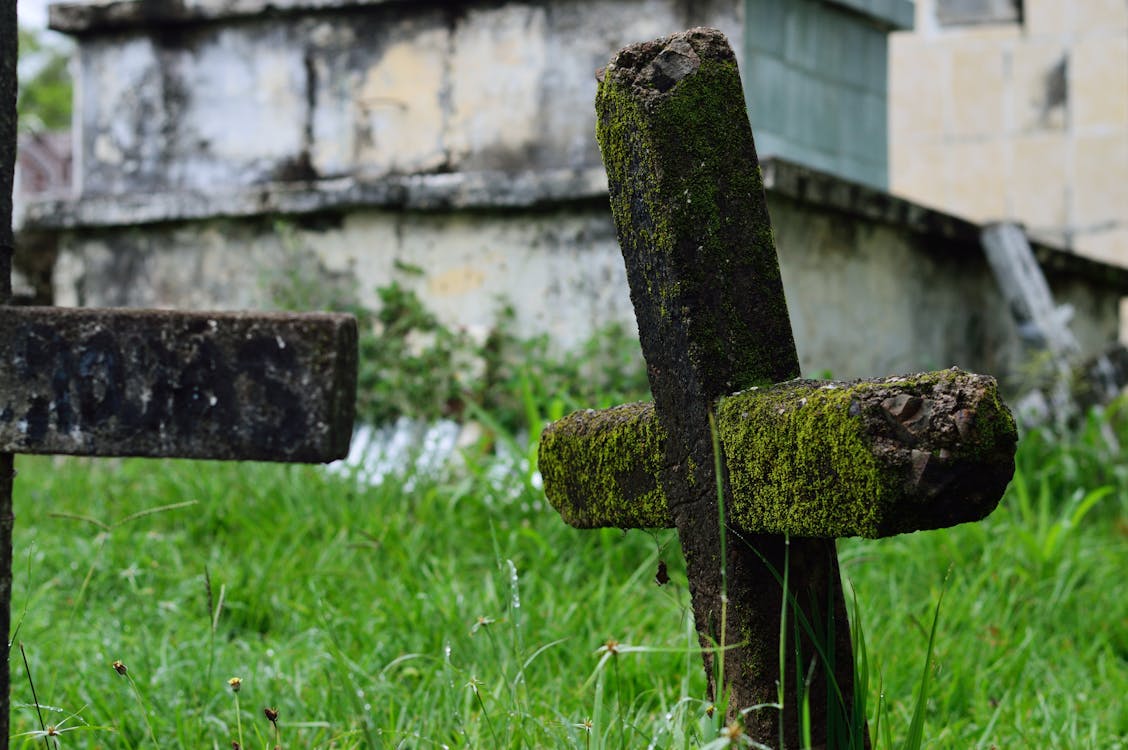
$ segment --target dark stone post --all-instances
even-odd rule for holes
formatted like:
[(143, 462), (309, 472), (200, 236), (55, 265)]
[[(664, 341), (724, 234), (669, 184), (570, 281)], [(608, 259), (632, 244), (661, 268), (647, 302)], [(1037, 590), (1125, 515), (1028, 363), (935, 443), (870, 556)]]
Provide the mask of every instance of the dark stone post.
[[(14, 246), (12, 220), (14, 171), (17, 125), (16, 100), (18, 40), (16, 0), (0, 0), (0, 305), (7, 305), (11, 297), (11, 265)], [(13, 457), (12, 453), (0, 453), (0, 639), (0, 748), (4, 750), (8, 747), (10, 675), (9, 660), (10, 607), (12, 576), (12, 532), (14, 521), (12, 503)], [(8, 332), (0, 330), (0, 337)]]
[[(667, 434), (662, 482), (687, 561), (695, 618), (704, 648), (725, 644), (722, 686), (714, 682), (722, 671), (710, 652), (705, 661), (710, 688), (717, 701), (727, 688), (730, 714), (750, 706), (778, 702), (780, 679), (784, 681), (784, 711), (756, 710), (744, 715), (748, 733), (758, 741), (800, 746), (797, 693), (809, 673), (814, 746), (825, 745), (832, 712), (840, 714), (835, 723), (845, 726), (852, 710), (854, 681), (851, 645), (834, 540), (727, 532), (722, 545), (710, 420), (714, 401), (731, 392), (799, 377), (799, 369), (759, 169), (735, 58), (724, 36), (714, 30), (696, 29), (622, 50), (605, 70), (597, 98), (597, 133), (608, 172), (611, 200), (659, 420)], [(801, 636), (787, 645), (784, 665), (776, 648), (781, 630), (781, 607), (762, 607), (764, 602), (784, 600), (777, 578), (787, 566), (792, 585), (789, 593), (808, 622), (818, 630), (834, 663), (825, 664), (794, 618), (783, 627)], [(827, 680), (833, 674), (840, 701)], [(729, 506), (728, 476), (722, 477)]]

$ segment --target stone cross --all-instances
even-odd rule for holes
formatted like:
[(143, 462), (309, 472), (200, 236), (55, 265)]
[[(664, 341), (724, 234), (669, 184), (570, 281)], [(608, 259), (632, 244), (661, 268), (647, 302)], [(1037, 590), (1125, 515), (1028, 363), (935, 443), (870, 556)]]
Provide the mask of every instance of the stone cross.
[[(611, 202), (655, 402), (577, 412), (547, 427), (540, 441), (540, 465), (548, 498), (568, 523), (580, 527), (676, 527), (687, 563), (693, 608), (711, 694), (754, 740), (773, 747), (800, 747), (798, 707), (802, 690), (809, 694), (813, 747), (844, 747), (840, 729), (850, 723), (864, 735), (866, 717), (854, 715), (852, 651), (834, 540), (849, 535), (878, 537), (978, 520), (994, 509), (1014, 470), (1015, 425), (991, 378), (955, 370), (847, 383), (801, 380), (763, 189), (734, 54), (720, 31), (695, 29), (621, 50), (599, 77), (596, 132), (608, 174)], [(751, 708), (781, 701), (782, 709)], [(784, 613), (783, 575), (789, 588)]]
[(14, 0), (0, 0), (0, 632), (6, 637), (0, 657), (0, 748), (8, 748), (8, 635), (10, 620), (13, 453), (167, 457), (308, 462), (327, 462), (347, 455), (354, 417), (357, 357), (357, 328), (353, 316), (336, 314), (265, 314), (10, 307), (12, 174), (15, 146), (15, 106), (16, 25)]

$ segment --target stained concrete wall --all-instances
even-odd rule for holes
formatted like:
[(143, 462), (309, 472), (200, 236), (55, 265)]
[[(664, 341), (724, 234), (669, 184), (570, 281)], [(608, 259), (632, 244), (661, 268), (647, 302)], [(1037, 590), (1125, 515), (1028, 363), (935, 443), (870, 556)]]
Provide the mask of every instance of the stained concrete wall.
[(1027, 0), (1023, 2), (950, 3), (939, 0), (918, 0), (916, 30), (890, 36), (890, 137), (891, 189), (899, 195), (980, 221), (1009, 220), (1022, 222), (1035, 235), (1093, 258), (1128, 266), (1128, 4), (1122, 0)]
[[(634, 325), (624, 271), (604, 195), (536, 209), (499, 211), (467, 202), (450, 211), (325, 205), (280, 225), (267, 216), (156, 224), (141, 229), (110, 226), (62, 232), (60, 260), (56, 267), (56, 288), (61, 304), (211, 308), (268, 307), (270, 286), (295, 268), (327, 288), (356, 281), (364, 304), (378, 305), (375, 289), (393, 279), (417, 291), (446, 324), (485, 334), (501, 299), (513, 304), (522, 334), (549, 333), (560, 346), (575, 346), (606, 322)], [(802, 370), (812, 376), (829, 370), (837, 377), (860, 377), (952, 366), (996, 374), (1020, 371), (1026, 353), (979, 248), (977, 225), (785, 162), (767, 161), (763, 169)], [(1087, 354), (1100, 351), (1117, 337), (1119, 297), (1128, 289), (1128, 273), (1041, 246), (1036, 251), (1049, 275), (1058, 301), (1076, 308), (1073, 329)], [(424, 269), (421, 275), (396, 270), (402, 263)]]
[[(375, 288), (396, 279), (416, 289), (447, 324), (485, 331), (501, 297), (515, 306), (521, 333), (548, 332), (561, 347), (576, 345), (605, 322), (634, 323), (593, 133), (594, 72), (620, 46), (699, 24), (719, 25), (742, 51), (743, 0), (636, 0), (531, 0), (463, 2), (368, 0), (274, 0), (270, 14), (261, 0), (197, 0), (157, 5), (145, 2), (55, 7), (52, 24), (79, 36), (78, 199), (30, 204), (23, 224), (28, 237), (49, 238), (57, 251), (51, 282), (58, 304), (234, 309), (269, 306), (270, 285), (295, 269), (330, 287), (354, 282), (365, 304), (377, 304)], [(827, 175), (773, 161), (764, 168), (802, 365), (809, 375), (829, 370), (844, 378), (957, 364), (990, 373), (1018, 367), (1018, 339), (989, 278), (972, 224)], [(1042, 247), (1037, 251), (1062, 299), (1078, 308), (1076, 331), (1090, 352), (1116, 337), (1116, 300), (1128, 290), (1128, 273)], [(422, 276), (398, 272), (403, 264), (422, 268)]]
[(55, 12), (53, 26), (84, 34), (78, 49), (79, 193), (84, 196), (140, 193), (233, 191), (270, 183), (348, 177), (375, 180), (394, 174), (576, 170), (601, 166), (592, 132), (595, 73), (621, 45), (704, 23), (722, 28), (740, 49), (742, 8), (738, 0), (683, 3), (671, 0), (474, 3), (353, 1), (313, 12), (277, 17), (266, 12), (232, 18), (222, 3), (200, 3), (220, 17), (216, 22), (164, 24), (138, 9), (136, 22), (96, 17), (94, 10), (68, 24), (66, 13)]

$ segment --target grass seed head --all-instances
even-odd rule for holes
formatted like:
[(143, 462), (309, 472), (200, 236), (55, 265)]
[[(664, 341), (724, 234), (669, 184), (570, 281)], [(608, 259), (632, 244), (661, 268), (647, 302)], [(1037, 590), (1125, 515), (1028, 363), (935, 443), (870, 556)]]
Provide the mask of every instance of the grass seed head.
[(479, 616), (471, 629), (471, 633), (472, 635), (476, 633), (481, 629), (489, 626), (495, 622), (495, 620), (486, 616)]
[(722, 738), (726, 739), (730, 745), (739, 745), (744, 737), (744, 731), (743, 727), (739, 722), (733, 721), (726, 725), (720, 732)]

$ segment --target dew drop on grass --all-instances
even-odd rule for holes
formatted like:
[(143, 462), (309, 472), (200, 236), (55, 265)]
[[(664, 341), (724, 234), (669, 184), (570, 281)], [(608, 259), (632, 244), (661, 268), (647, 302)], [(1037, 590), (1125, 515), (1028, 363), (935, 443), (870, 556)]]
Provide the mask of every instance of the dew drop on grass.
[(452, 656), (452, 648), (449, 642), (446, 642), (443, 649), (445, 662), (446, 663), (449, 686), (453, 691), (455, 689), (455, 685), (453, 667), (451, 658)]
[(520, 609), (519, 582), (518, 573), (515, 564), (508, 558), (506, 562), (509, 568), (510, 575), (511, 593), (512, 598), (511, 605), (513, 609)]

